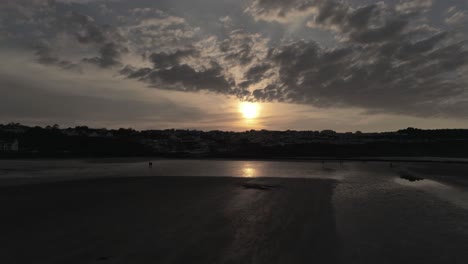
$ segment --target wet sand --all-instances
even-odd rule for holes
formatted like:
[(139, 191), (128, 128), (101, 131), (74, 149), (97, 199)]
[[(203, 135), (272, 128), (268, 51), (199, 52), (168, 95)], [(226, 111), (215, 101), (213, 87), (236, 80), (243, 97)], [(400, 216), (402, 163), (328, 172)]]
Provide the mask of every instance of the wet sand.
[[(425, 263), (468, 263), (468, 164), (447, 164), (401, 163), (390, 167), (388, 163), (333, 163), (225, 161), (157, 161), (152, 169), (146, 168), (147, 163), (113, 164), (90, 164), (77, 162), (42, 164), (39, 169), (34, 163), (9, 164), (0, 184), (0, 263), (184, 263)], [(214, 175), (217, 171), (227, 175), (244, 175), (244, 178), (226, 177), (194, 177), (198, 175)], [(181, 171), (193, 176), (181, 177), (164, 177), (157, 174), (177, 175)], [(260, 177), (280, 174), (283, 178)], [(138, 173), (146, 177), (129, 177)], [(22, 171), (26, 164), (30, 171)]]
[(0, 188), (2, 215), (0, 219), (0, 258), (2, 263), (200, 263), (308, 263), (312, 262), (327, 263), (336, 263), (339, 249), (331, 200), (335, 182), (331, 180), (309, 179), (258, 179), (191, 177), (154, 177), (150, 178), (131, 178), (107, 179), (4, 187)]

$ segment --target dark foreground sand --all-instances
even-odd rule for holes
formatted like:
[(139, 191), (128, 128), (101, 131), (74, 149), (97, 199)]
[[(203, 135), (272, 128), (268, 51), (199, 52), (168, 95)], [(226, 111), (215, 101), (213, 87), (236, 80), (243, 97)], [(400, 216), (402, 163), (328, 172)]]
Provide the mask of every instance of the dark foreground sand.
[(55, 183), (0, 188), (0, 204), (2, 212), (0, 222), (0, 258), (2, 263), (186, 263), (336, 263), (339, 249), (331, 200), (335, 182), (331, 180), (309, 179), (258, 179), (191, 177), (155, 177), (151, 178), (127, 178)]
[[(388, 173), (388, 167), (376, 164), (342, 169), (349, 173), (342, 179), (251, 178), (197, 177), (154, 177), (112, 178), (0, 187), (0, 264), (125, 263), (322, 263), (422, 263), (468, 263), (468, 211), (466, 207), (466, 183), (451, 186), (422, 180), (422, 185), (413, 186), (397, 183), (398, 176)], [(443, 176), (443, 180), (453, 183), (465, 182), (462, 177), (451, 177)], [(438, 167), (430, 167), (437, 176)]]

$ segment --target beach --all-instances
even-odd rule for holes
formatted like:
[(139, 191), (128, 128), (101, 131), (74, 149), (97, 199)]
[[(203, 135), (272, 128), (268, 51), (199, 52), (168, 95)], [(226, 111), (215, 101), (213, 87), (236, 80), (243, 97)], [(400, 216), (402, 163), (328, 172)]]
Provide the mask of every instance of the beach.
[[(75, 178), (70, 176), (60, 180), (55, 176), (45, 181), (42, 175), (58, 173), (49, 170), (45, 173), (38, 170), (31, 174), (37, 176), (35, 181), (26, 181), (17, 177), (19, 184), (12, 184), (20, 171), (3, 172), (2, 179), (9, 183), (0, 186), (0, 204), (2, 211), (0, 222), (0, 259), (2, 263), (315, 263), (466, 263), (468, 259), (468, 218), (467, 179), (463, 177), (467, 165), (449, 165), (451, 169), (445, 169), (443, 164), (428, 165), (414, 164), (398, 169), (392, 168), (386, 163), (336, 163), (323, 165), (319, 163), (256, 163), (250, 160), (245, 171), (246, 163), (221, 163), (225, 167), (249, 174), (237, 177), (165, 176), (151, 175), (136, 177), (126, 175), (129, 171), (113, 176)], [(305, 176), (267, 177), (272, 172), (261, 168), (282, 167), (283, 171)], [(415, 182), (407, 181), (399, 176), (402, 170), (427, 177)], [(205, 173), (210, 174), (209, 166), (218, 171), (219, 164), (206, 163)], [(64, 167), (70, 167), (70, 162), (56, 167), (58, 171), (65, 175)], [(142, 166), (143, 162), (133, 161), (124, 166)], [(185, 170), (189, 171), (188, 163), (181, 162)], [(163, 163), (155, 162), (153, 166), (163, 167)], [(171, 161), (169, 165), (176, 165), (178, 161)]]

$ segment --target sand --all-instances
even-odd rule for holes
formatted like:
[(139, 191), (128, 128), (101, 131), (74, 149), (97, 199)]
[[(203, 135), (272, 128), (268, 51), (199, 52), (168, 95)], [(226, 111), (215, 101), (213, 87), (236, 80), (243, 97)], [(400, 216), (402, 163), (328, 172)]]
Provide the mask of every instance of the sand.
[[(194, 168), (201, 174), (226, 168), (226, 174), (247, 168), (255, 172), (289, 171), (293, 174), (310, 174), (316, 178), (167, 177), (160, 176), (134, 177), (125, 176), (145, 164), (132, 164), (117, 177), (112, 177), (121, 167), (96, 176), (101, 178), (77, 180), (79, 169), (62, 169), (35, 172), (37, 180), (31, 182), (21, 177), (4, 178), (0, 187), (0, 263), (13, 264), (48, 263), (115, 263), (347, 263), (425, 263), (468, 263), (468, 190), (467, 165), (421, 164), (398, 164), (390, 168), (387, 163), (363, 163), (329, 164), (250, 162), (239, 165), (227, 162), (188, 167), (186, 162), (170, 162), (166, 167), (187, 171)], [(412, 182), (400, 177), (401, 171), (425, 179)], [(98, 170), (82, 170), (101, 172), (108, 168), (104, 166)], [(93, 173), (87, 173), (81, 177), (93, 177)], [(53, 177), (42, 177), (50, 172)]]
[(214, 263), (309, 263), (314, 260), (323, 263), (335, 263), (338, 247), (331, 198), (335, 182), (330, 180), (292, 179), (258, 179), (191, 177), (155, 177), (151, 178), (130, 178), (95, 180), (17, 186), (0, 188), (0, 198), (2, 210), (1, 225), (0, 256), (3, 263)]

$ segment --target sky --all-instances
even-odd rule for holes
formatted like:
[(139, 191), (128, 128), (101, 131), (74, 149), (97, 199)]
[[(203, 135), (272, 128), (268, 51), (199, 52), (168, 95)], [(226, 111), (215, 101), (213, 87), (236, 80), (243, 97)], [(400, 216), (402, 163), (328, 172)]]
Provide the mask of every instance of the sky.
[(93, 127), (149, 129), (188, 129), (241, 131), (253, 129), (285, 130), (388, 131), (409, 127), (428, 128), (468, 128), (468, 0), (415, 0), (401, 1), (349, 0), (131, 0), (1, 0), (0, 8), (0, 123), (17, 122), (30, 125), (58, 124), (63, 127), (82, 125)]

